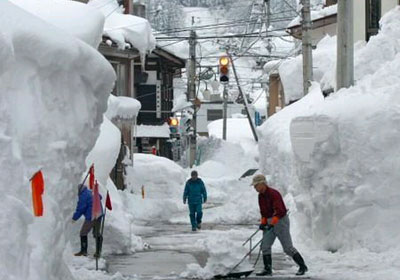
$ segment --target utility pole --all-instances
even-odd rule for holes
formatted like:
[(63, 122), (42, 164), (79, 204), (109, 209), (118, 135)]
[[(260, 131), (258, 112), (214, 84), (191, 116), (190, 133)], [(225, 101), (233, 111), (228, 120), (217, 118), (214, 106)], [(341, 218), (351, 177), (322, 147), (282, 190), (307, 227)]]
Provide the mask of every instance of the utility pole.
[(224, 84), (223, 95), (223, 140), (226, 140), (227, 138), (227, 103), (228, 95), (227, 88), (227, 84)]
[[(264, 0), (264, 4), (266, 5), (266, 21), (265, 19), (266, 27), (266, 31), (265, 36), (269, 35), (268, 32), (270, 26), (271, 14), (271, 6), (270, 1), (272, 0)], [(267, 49), (270, 55), (272, 50), (271, 38), (269, 36), (267, 39), (268, 44), (267, 45)]]
[(301, 11), (302, 15), (302, 43), (303, 65), (303, 95), (307, 94), (309, 90), (310, 83), (313, 79), (313, 72), (312, 67), (313, 69), (312, 56), (312, 49), (311, 26), (310, 0), (301, 0), (302, 7)]
[(337, 61), (336, 78), (337, 76), (336, 85), (336, 90), (349, 87), (354, 84), (354, 64), (353, 21), (353, 1), (347, 0), (339, 0), (338, 3), (338, 11), (337, 15), (338, 19), (337, 32)]
[[(189, 146), (189, 165), (191, 168), (194, 164), (196, 156), (197, 145), (196, 140), (197, 129), (196, 127), (197, 117), (195, 100), (196, 102), (196, 87), (195, 83), (196, 69), (196, 32), (192, 29), (190, 33), (189, 42), (189, 56), (187, 76), (188, 82), (188, 101), (192, 102), (194, 111), (192, 120), (191, 125), (193, 129), (193, 134), (188, 137), (190, 137)], [(194, 19), (192, 16), (192, 27)]]
[(230, 54), (228, 53), (232, 66), (232, 67), (237, 85), (239, 90), (239, 92), (242, 97), (244, 101), (245, 109), (248, 120), (254, 137), (255, 141), (258, 142), (258, 138), (255, 127), (251, 118), (250, 113), (248, 109), (248, 105), (247, 98), (243, 93), (240, 85), (234, 62)]

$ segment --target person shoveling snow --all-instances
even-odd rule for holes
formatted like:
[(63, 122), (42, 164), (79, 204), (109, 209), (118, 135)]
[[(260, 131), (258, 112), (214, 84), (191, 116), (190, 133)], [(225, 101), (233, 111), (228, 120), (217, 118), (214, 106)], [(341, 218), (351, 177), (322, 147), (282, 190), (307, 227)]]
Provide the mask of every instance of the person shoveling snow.
[(293, 245), (290, 233), (290, 223), (287, 214), (287, 210), (280, 193), (267, 185), (266, 176), (259, 174), (254, 176), (251, 184), (259, 194), (259, 205), (262, 218), (261, 219), (261, 223), (259, 227), (263, 232), (263, 237), (261, 245), (261, 249), (263, 254), (264, 269), (262, 272), (255, 274), (258, 276), (263, 276), (272, 275), (272, 261), (271, 248), (277, 236), (284, 250), (287, 255), (291, 256), (299, 267), (299, 269), (296, 275), (304, 275), (308, 269), (301, 255)]

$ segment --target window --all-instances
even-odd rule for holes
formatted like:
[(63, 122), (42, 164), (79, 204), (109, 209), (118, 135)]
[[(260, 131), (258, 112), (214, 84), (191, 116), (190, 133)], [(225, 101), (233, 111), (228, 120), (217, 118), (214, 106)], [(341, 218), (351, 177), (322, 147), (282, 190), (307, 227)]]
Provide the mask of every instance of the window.
[(377, 34), (379, 29), (379, 21), (381, 17), (381, 0), (366, 0), (366, 40), (369, 41), (370, 37)]
[(223, 117), (223, 110), (219, 109), (210, 109), (208, 110), (207, 111), (207, 121), (212, 121), (216, 120), (224, 118)]

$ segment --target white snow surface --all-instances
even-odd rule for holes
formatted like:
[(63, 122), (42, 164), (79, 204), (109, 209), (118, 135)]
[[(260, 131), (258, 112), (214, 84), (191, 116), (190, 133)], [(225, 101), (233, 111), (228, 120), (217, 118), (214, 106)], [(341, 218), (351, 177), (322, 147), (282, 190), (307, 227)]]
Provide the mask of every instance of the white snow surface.
[(141, 103), (137, 100), (133, 98), (124, 96), (118, 96), (110, 95), (109, 99), (108, 100), (108, 108), (106, 113), (106, 117), (110, 120), (115, 119), (113, 118), (131, 119), (136, 118), (138, 114), (141, 107)]
[(136, 128), (136, 132), (135, 136), (138, 137), (160, 138), (169, 138), (170, 136), (170, 131), (169, 126), (166, 122), (162, 125), (138, 125)]
[(87, 5), (75, 1), (61, 0), (9, 0), (14, 4), (49, 23), (63, 30), (67, 33), (82, 40), (96, 49), (100, 43), (105, 19), (102, 13)]
[[(294, 234), (302, 243), (315, 251), (309, 253), (320, 277), (337, 277), (341, 279), (397, 279), (400, 274), (400, 267), (396, 264), (399, 260), (400, 228), (398, 222), (400, 215), (398, 189), (400, 159), (398, 122), (400, 115), (398, 88), (400, 87), (400, 45), (396, 37), (400, 30), (400, 9), (398, 6), (381, 19), (382, 30), (356, 53), (356, 85), (348, 89), (342, 89), (323, 100), (319, 83), (314, 83), (310, 93), (299, 101), (285, 108), (267, 120), (261, 128), (262, 135), (259, 147), (261, 168), (264, 174), (270, 174), (270, 184), (286, 194), (285, 199), (293, 202), (291, 209)], [(326, 268), (324, 263), (338, 261), (338, 265)]]
[[(70, 225), (71, 215), (75, 207), (77, 192), (77, 185), (85, 168), (85, 158), (93, 146), (97, 138), (108, 95), (111, 90), (115, 77), (113, 69), (105, 59), (93, 48), (60, 29), (49, 24), (7, 1), (0, 1), (0, 58), (2, 62), (0, 68), (0, 136), (1, 148), (0, 154), (1, 178), (0, 189), (3, 195), (3, 210), (0, 215), (0, 264), (0, 279), (74, 279), (62, 256), (68, 241), (76, 238)], [(44, 206), (44, 216), (33, 219), (29, 179), (38, 169), (42, 170), (45, 179)]]
[(138, 49), (142, 56), (143, 57), (154, 49), (156, 45), (156, 41), (152, 33), (151, 27), (149, 23), (146, 19), (128, 14), (124, 14), (121, 8), (116, 0), (90, 0), (88, 5), (100, 10), (106, 18), (104, 28), (103, 35), (109, 37), (112, 41), (116, 43), (119, 49), (124, 49), (129, 48), (129, 44)]
[[(327, 17), (332, 15), (337, 14), (337, 4), (336, 4), (317, 10), (312, 10), (311, 13), (311, 20), (313, 21)], [(301, 24), (301, 16), (298, 16), (292, 20), (288, 25), (287, 28), (290, 28)]]
[[(233, 143), (240, 145), (244, 149), (247, 154), (253, 155), (253, 157), (257, 157), (257, 143), (254, 139), (249, 122), (247, 118), (227, 118), (227, 141)], [(223, 120), (219, 119), (212, 122), (208, 124), (208, 132), (210, 136), (222, 139), (223, 131)]]

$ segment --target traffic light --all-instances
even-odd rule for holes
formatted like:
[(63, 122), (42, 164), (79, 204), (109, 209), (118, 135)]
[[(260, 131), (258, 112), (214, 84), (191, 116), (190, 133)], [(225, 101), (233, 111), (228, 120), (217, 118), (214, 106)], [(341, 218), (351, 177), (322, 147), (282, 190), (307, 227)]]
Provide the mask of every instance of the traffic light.
[(178, 133), (178, 129), (179, 121), (177, 118), (171, 117), (168, 120), (169, 127), (170, 129), (170, 133), (172, 134), (176, 134)]
[(220, 78), (220, 82), (224, 83), (228, 83), (229, 81), (229, 57), (225, 55), (219, 58), (219, 66)]

